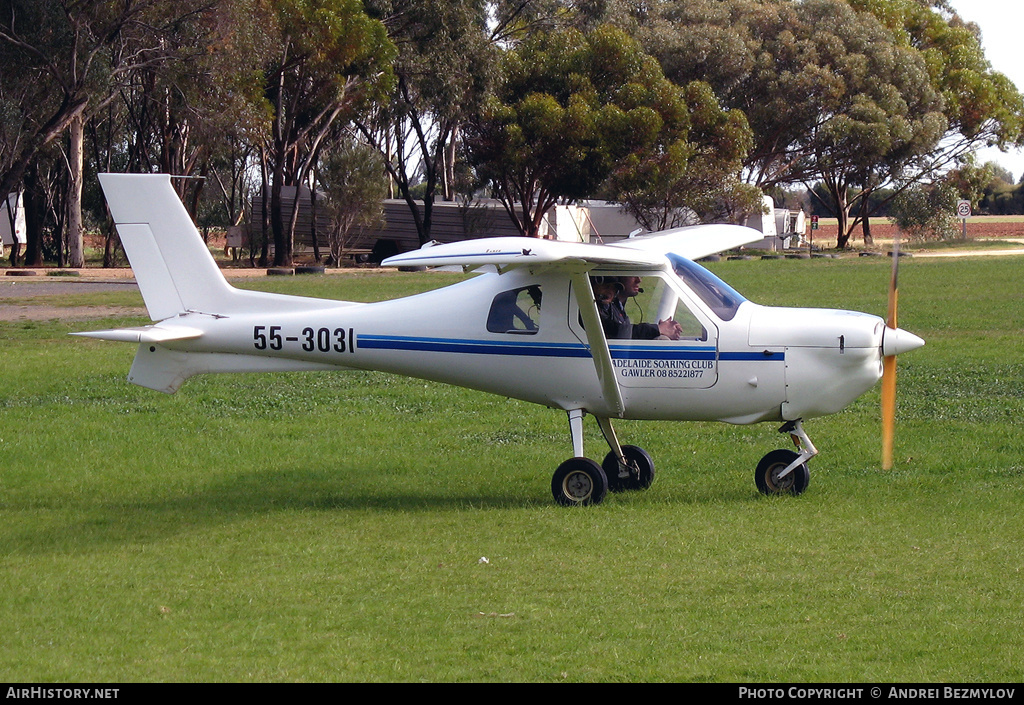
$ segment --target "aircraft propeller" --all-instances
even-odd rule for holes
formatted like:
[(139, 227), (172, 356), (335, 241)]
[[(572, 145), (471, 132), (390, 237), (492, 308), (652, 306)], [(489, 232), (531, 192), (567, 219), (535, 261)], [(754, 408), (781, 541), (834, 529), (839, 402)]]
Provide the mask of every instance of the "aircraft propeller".
[[(886, 347), (883, 341), (883, 371), (881, 391), (882, 437), (882, 468), (887, 471), (893, 467), (893, 445), (895, 429), (896, 395), (896, 353), (886, 354)], [(897, 312), (898, 308), (898, 274), (900, 254), (899, 249), (899, 234), (897, 231), (894, 241), (892, 255), (892, 271), (888, 296), (888, 307), (885, 334), (895, 336), (898, 330)]]

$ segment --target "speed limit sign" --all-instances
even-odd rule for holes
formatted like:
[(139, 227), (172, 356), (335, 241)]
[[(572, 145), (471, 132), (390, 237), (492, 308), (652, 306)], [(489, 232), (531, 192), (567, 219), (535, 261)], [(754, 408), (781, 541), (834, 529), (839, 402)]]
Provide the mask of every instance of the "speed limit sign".
[(966, 218), (971, 217), (972, 209), (971, 201), (967, 200), (960, 200), (957, 204), (957, 216), (961, 218)]

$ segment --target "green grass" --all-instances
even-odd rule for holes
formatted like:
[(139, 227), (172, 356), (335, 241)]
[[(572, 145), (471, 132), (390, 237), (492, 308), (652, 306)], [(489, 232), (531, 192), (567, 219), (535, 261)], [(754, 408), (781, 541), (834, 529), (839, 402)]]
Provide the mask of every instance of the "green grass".
[[(764, 451), (787, 445), (772, 426), (622, 422), (619, 436), (652, 452), (659, 474), (650, 491), (611, 496), (599, 507), (569, 510), (553, 505), (549, 474), (571, 453), (566, 421), (559, 412), (440, 385), (373, 373), (209, 376), (192, 379), (173, 397), (126, 384), (132, 347), (66, 336), (72, 330), (138, 324), (144, 319), (0, 324), (5, 355), (0, 400), (0, 621), (4, 626), (0, 671), (7, 681), (428, 681), (1017, 682), (1024, 653), (1020, 627), (1024, 531), (1019, 509), (1024, 483), (1024, 365), (1019, 352), (1024, 310), (1019, 258), (906, 261), (901, 270), (901, 325), (927, 338), (927, 347), (901, 358), (897, 463), (893, 471), (879, 471), (877, 390), (838, 415), (807, 424), (822, 454), (812, 462), (811, 487), (799, 498), (762, 498), (753, 487), (753, 467)], [(889, 267), (885, 260), (723, 261), (713, 268), (751, 299), (767, 304), (841, 307), (883, 314)], [(458, 276), (363, 274), (259, 279), (253, 287), (360, 300), (429, 288)], [(587, 438), (589, 452), (603, 456), (604, 445), (592, 423)]]

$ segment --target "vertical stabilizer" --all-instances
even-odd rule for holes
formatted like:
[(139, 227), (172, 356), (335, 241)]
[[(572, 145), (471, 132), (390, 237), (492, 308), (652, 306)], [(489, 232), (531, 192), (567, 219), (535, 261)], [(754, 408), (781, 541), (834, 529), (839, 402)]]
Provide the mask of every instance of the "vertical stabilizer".
[(151, 319), (157, 322), (187, 311), (223, 313), (229, 310), (236, 291), (226, 281), (171, 184), (171, 176), (164, 174), (100, 174), (99, 179), (123, 245), (136, 277)]

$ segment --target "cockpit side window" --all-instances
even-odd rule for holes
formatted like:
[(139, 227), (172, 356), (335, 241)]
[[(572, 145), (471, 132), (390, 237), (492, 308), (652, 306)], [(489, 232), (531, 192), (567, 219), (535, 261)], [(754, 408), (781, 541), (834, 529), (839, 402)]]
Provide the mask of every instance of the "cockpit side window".
[(502, 292), (494, 297), (489, 312), (486, 326), (488, 331), (494, 333), (527, 335), (536, 334), (539, 329), (542, 294), (540, 285), (532, 285)]
[[(664, 277), (656, 273), (644, 272), (642, 276), (620, 273), (607, 275), (596, 271), (590, 275), (597, 308), (607, 339), (660, 340), (691, 340), (704, 341), (708, 339), (707, 329)], [(580, 326), (585, 328), (581, 313)]]
[(723, 321), (729, 321), (733, 319), (739, 307), (746, 299), (726, 283), (706, 269), (688, 259), (669, 253), (668, 257), (672, 264), (675, 272), (704, 303)]

